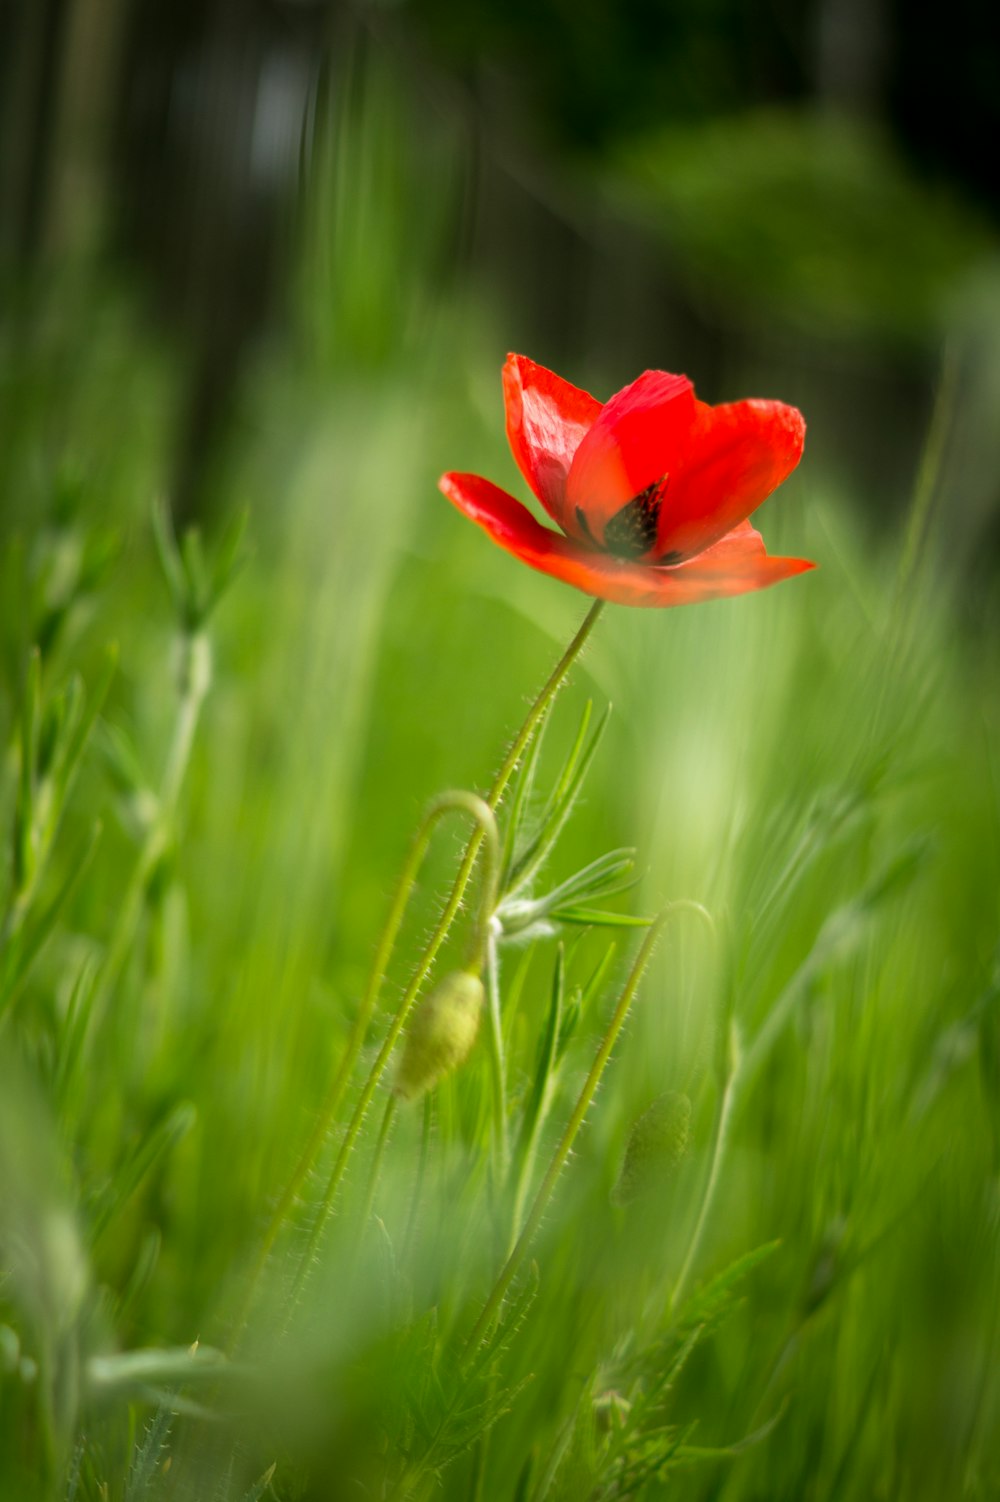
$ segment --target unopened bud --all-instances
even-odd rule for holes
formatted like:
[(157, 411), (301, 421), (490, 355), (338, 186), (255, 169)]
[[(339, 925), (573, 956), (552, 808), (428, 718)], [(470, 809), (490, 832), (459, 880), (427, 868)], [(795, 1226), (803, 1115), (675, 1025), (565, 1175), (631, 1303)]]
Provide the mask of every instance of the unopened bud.
[(627, 1427), (632, 1405), (625, 1397), (612, 1388), (593, 1397), (593, 1415), (598, 1433), (606, 1434), (614, 1430), (622, 1431)]
[(402, 1059), (394, 1088), (396, 1094), (409, 1101), (419, 1097), (465, 1061), (475, 1041), (485, 998), (483, 983), (479, 977), (464, 970), (448, 976), (417, 1008), (406, 1037)]
[(690, 1132), (691, 1104), (685, 1093), (667, 1092), (656, 1099), (635, 1121), (630, 1132), (619, 1177), (612, 1194), (614, 1203), (623, 1205), (643, 1196), (663, 1181), (683, 1158), (688, 1148)]

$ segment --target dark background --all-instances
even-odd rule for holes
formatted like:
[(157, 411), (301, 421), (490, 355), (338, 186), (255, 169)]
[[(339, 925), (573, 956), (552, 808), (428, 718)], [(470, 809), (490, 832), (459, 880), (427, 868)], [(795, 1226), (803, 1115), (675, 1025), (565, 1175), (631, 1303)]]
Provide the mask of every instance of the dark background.
[[(876, 0), (662, 3), (638, 0), (459, 5), (449, 0), (350, 7), (308, 0), (8, 0), (0, 15), (0, 244), (10, 305), (30, 320), (31, 289), (81, 255), (95, 257), (135, 280), (150, 321), (175, 343), (189, 368), (176, 429), (174, 504), (189, 516), (211, 505), (212, 456), (230, 424), (250, 351), (287, 319), (288, 260), (320, 120), (365, 94), (377, 69), (394, 77), (406, 129), (447, 142), (425, 169), (447, 213), (444, 229), (420, 261), (425, 297), (467, 283), (496, 308), (500, 341), (614, 388), (644, 365), (687, 369), (710, 398), (741, 394), (766, 376), (814, 417), (813, 443), (872, 509), (895, 516), (912, 482), (917, 435), (926, 429), (943, 346), (982, 339), (1000, 201), (997, 10), (964, 0), (940, 6)], [(970, 558), (995, 534), (996, 487), (988, 457), (977, 454), (961, 535)], [(344, 340), (345, 359), (368, 358)]]

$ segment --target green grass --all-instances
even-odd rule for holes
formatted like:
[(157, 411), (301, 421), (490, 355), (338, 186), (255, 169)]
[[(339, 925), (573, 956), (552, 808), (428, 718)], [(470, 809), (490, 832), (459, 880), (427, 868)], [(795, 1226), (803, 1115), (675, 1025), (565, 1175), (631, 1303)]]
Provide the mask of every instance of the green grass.
[[(445, 788), (486, 792), (530, 700), (583, 618), (586, 601), (496, 552), (436, 494), (436, 474), (451, 465), (514, 479), (503, 444), (493, 342), (445, 313), (394, 358), (378, 340), (366, 374), (278, 352), (262, 363), (218, 482), (220, 517), (248, 509), (248, 558), (193, 642), (157, 559), (150, 501), (163, 484), (173, 380), (112, 296), (10, 339), (3, 362), (0, 817), (5, 852), (0, 894), (0, 1497), (15, 1499), (259, 1498), (710, 1499), (990, 1498), (1000, 1485), (997, 1246), (1000, 1223), (1000, 710), (995, 619), (972, 638), (934, 528), (912, 559), (904, 532), (873, 543), (807, 462), (760, 518), (770, 546), (818, 558), (819, 572), (759, 596), (664, 613), (607, 609), (551, 715), (527, 801), (500, 804), (502, 832), (519, 806), (530, 824), (561, 775), (587, 701), (611, 720), (535, 895), (609, 851), (635, 847), (639, 884), (588, 906), (667, 919), (607, 1068), (503, 1303), (489, 1296), (564, 1131), (646, 930), (550, 921), (501, 945), (506, 1172), (487, 1025), (465, 1064), (421, 1101), (397, 1105), (376, 1181), (372, 1169), (393, 1067), (378, 1086), (322, 1235), (312, 1235), (348, 1119), (458, 868), (470, 821), (450, 814), (437, 827), (345, 1096), (256, 1277), (261, 1251), (345, 1051), (398, 875), (426, 805)], [(466, 963), (480, 889), (474, 876), (434, 975)], [(656, 1135), (644, 1114), (665, 1094), (689, 1124)], [(617, 1185), (633, 1123), (647, 1134), (632, 1150), (628, 1195)], [(206, 542), (209, 568), (227, 534), (219, 521)]]

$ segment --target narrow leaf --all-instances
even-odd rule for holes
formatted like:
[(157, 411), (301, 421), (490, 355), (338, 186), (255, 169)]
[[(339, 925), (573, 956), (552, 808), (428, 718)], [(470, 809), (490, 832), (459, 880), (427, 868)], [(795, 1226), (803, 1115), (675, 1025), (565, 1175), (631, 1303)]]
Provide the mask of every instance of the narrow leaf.
[[(602, 716), (588, 744), (580, 751), (580, 735), (555, 791), (540, 820), (538, 831), (511, 870), (508, 890), (512, 893), (525, 886), (544, 863), (553, 849), (575, 804), (607, 725), (610, 714), (610, 706)], [(580, 732), (585, 733), (585, 723)]]
[(147, 1425), (143, 1439), (136, 1449), (124, 1489), (124, 1502), (142, 1502), (148, 1493), (157, 1468), (164, 1452), (172, 1425), (174, 1415), (170, 1408), (164, 1405), (160, 1408)]
[(250, 1488), (243, 1496), (242, 1502), (259, 1502), (273, 1480), (278, 1464), (274, 1462)]
[(121, 1211), (153, 1168), (188, 1134), (197, 1118), (195, 1108), (191, 1102), (182, 1101), (149, 1133), (118, 1172), (103, 1201), (92, 1215), (92, 1237), (95, 1244), (107, 1227)]

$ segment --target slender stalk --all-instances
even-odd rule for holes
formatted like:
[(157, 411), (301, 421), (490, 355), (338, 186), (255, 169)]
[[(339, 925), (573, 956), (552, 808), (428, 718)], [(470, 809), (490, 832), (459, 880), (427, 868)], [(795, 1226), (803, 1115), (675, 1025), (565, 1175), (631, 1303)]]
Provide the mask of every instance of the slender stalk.
[(946, 444), (951, 435), (958, 391), (958, 365), (955, 349), (949, 346), (944, 350), (930, 423), (920, 461), (897, 573), (896, 588), (893, 600), (893, 614), (897, 612), (911, 582), (921, 549), (926, 540), (933, 502), (941, 474)]
[(474, 794), (450, 792), (437, 797), (429, 806), (411, 846), (380, 937), (366, 988), (347, 1044), (304, 1149), (272, 1212), (251, 1278), (251, 1289), (255, 1284), (280, 1230), (332, 1127), (369, 1028), (402, 921), (434, 830), (441, 818), (451, 812), (470, 812), (477, 820), (490, 821), (493, 815)]
[(156, 815), (149, 828), (119, 910), (116, 923), (107, 947), (96, 983), (92, 1014), (96, 1019), (106, 1003), (126, 958), (140, 915), (147, 883), (168, 844), (175, 820), (178, 801), (189, 763), (201, 710), (211, 682), (211, 649), (208, 637), (201, 631), (181, 637), (182, 662), (179, 705), (157, 803)]
[(670, 1297), (669, 1306), (670, 1313), (678, 1307), (685, 1291), (699, 1250), (716, 1191), (721, 1167), (726, 1147), (740, 1069), (738, 1044), (734, 1032), (731, 1039), (729, 1064), (717, 1115), (711, 1162), (698, 1214), (683, 1263)]
[(496, 1158), (500, 1182), (505, 1178), (509, 1159), (506, 1102), (506, 1071), (501, 1008), (498, 946), (495, 934), (491, 933), (488, 939), (485, 971), (489, 1026), (488, 1030), (489, 1054), (492, 1080), (493, 1135)]
[(360, 1223), (358, 1241), (359, 1248), (372, 1213), (374, 1204), (384, 1151), (395, 1113), (396, 1103), (396, 1096), (390, 1095), (387, 1100), (369, 1174), (369, 1180), (364, 1207)]
[(533, 703), (496, 777), (486, 800), (493, 809), (497, 807), (518, 764), (536, 729), (586, 642), (604, 607), (604, 600), (595, 600), (579, 629)]
[(550, 1200), (560, 1174), (567, 1160), (629, 1011), (636, 991), (651, 956), (654, 945), (673, 906), (663, 910), (648, 930), (566, 1127), (552, 1157), (522, 1230), (488, 1297), (464, 1348), (465, 1360), (473, 1354), (497, 1313), (533, 1239)]
[[(460, 907), (480, 849), (491, 826), (480, 818), (467, 846), (450, 893), (406, 991), (390, 1031), (373, 1066), (339, 1152), (293, 1291), (294, 1297), (321, 1236), (344, 1169), (370, 1101), (410, 1009), (451, 928)], [(272, 1217), (251, 1280), (251, 1294), (279, 1230), (335, 1117), (370, 1018), (423, 851), (421, 847), (408, 878), (405, 871), (379, 949), (370, 984), (349, 1046), (300, 1162)], [(521, 758), (592, 631), (605, 603), (597, 599), (533, 702), (485, 798), (485, 808), (492, 814), (497, 807)], [(484, 956), (491, 912), (481, 905), (479, 931), (480, 954)]]
[[(292, 1299), (296, 1296), (315, 1253), (332, 1210), (337, 1191), (350, 1156), (356, 1144), (367, 1110), (411, 1009), (450, 928), (459, 903), (449, 900), (405, 992), (359, 1097), (329, 1178), (325, 1193), (292, 1288)], [(473, 839), (477, 849), (485, 840), (487, 853), (477, 928), (477, 949), (481, 948), (496, 903), (501, 854), (500, 839), (493, 810), (482, 800), (472, 793), (452, 792), (437, 800), (436, 817), (451, 809), (464, 811), (475, 819), (478, 827)]]
[(169, 820), (173, 817), (189, 762), (201, 709), (211, 681), (211, 649), (208, 637), (200, 631), (182, 638), (181, 695), (176, 723), (161, 784), (160, 801), (161, 814)]
[(490, 925), (499, 875), (500, 849), (494, 814), (520, 759), (593, 628), (604, 604), (595, 600), (578, 631), (536, 697), (484, 801), (468, 793), (445, 794), (431, 805), (411, 848), (381, 936), (367, 986), (349, 1041), (302, 1153), (274, 1208), (252, 1269), (233, 1338), (237, 1340), (273, 1245), (332, 1127), (373, 1016), (392, 950), (434, 827), (446, 812), (463, 809), (475, 818), (476, 826), (465, 850), (451, 892), (441, 912), (371, 1070), (339, 1150), (313, 1230), (293, 1285), (292, 1298), (297, 1294), (324, 1231), (344, 1171), (372, 1097), (411, 1008), (448, 935), (460, 907), (484, 838), (490, 843), (489, 865), (474, 943), (475, 965), (481, 970), (487, 958)]
[[(378, 944), (366, 987), (348, 1042), (304, 1148), (272, 1212), (253, 1265), (232, 1337), (237, 1340), (269, 1255), (324, 1142), (331, 1130), (369, 1028), (401, 925), (434, 830), (441, 819), (449, 813), (467, 813), (476, 821), (477, 833), (486, 838), (489, 857), (476, 940), (481, 947), (495, 900), (499, 866), (499, 837), (493, 812), (476, 794), (453, 790), (434, 799), (427, 809), (404, 864)], [(444, 933), (435, 946), (436, 931), (403, 998), (385, 1043), (377, 1058), (338, 1155), (321, 1212), (292, 1292), (297, 1291), (320, 1237), (341, 1176), (369, 1102), (417, 992), (433, 962)]]
[[(545, 1120), (544, 1114), (540, 1110), (532, 1127), (532, 1134), (527, 1141), (514, 1196), (514, 1208), (511, 1213), (511, 1229), (508, 1234), (508, 1257), (517, 1245), (524, 1219), (524, 1208), (535, 1168), (535, 1162)], [(556, 1087), (558, 1066), (550, 1076), (551, 1084)]]

